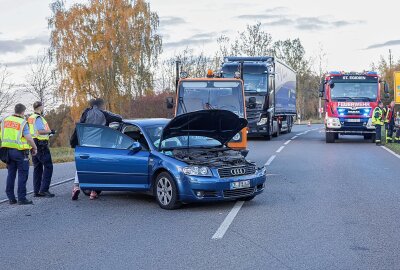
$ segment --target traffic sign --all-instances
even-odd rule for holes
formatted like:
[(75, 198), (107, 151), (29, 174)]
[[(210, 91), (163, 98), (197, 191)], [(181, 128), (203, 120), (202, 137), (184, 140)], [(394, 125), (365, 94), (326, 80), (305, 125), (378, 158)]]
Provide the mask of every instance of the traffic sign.
[(396, 71), (395, 73), (394, 71), (394, 100), (396, 104), (400, 104), (400, 71)]

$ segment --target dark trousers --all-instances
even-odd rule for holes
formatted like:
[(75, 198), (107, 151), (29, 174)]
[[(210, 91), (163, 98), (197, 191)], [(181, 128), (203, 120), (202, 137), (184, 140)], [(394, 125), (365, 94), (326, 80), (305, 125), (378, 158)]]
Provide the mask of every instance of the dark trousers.
[(386, 142), (391, 142), (393, 141), (394, 125), (395, 124), (389, 123), (385, 125), (386, 131)]
[(51, 154), (48, 146), (40, 146), (38, 143), (38, 151), (37, 155), (32, 158), (33, 163), (34, 167), (33, 180), (33, 188), (35, 193), (45, 192), (49, 190), (50, 185), (53, 172), (53, 166)]
[(380, 125), (375, 125), (376, 134), (376, 138), (375, 142), (377, 143), (381, 143), (381, 136), (382, 126)]
[(16, 175), (18, 171), (18, 190), (17, 192), (18, 196), (18, 200), (25, 200), (27, 191), (26, 190), (26, 184), (28, 179), (29, 169), (29, 164), (28, 153), (25, 151), (21, 151), (14, 149), (9, 149), (8, 153), (9, 159), (7, 166), (8, 172), (6, 188), (6, 193), (9, 200), (15, 200), (15, 196), (14, 192)]
[(395, 139), (397, 143), (400, 143), (400, 127), (398, 127), (397, 130), (396, 134)]

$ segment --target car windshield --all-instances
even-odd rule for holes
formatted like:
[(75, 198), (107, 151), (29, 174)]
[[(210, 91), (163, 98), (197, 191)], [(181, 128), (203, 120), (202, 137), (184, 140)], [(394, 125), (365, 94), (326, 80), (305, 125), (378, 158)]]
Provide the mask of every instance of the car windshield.
[(239, 81), (188, 81), (186, 82), (182, 82), (180, 86), (179, 99), (177, 113), (179, 115), (181, 114), (200, 110), (215, 109), (227, 110), (235, 113), (240, 117), (244, 117), (244, 108), (242, 88), (242, 83)]
[[(220, 142), (214, 139), (208, 137), (202, 136), (177, 136), (175, 137), (169, 138), (162, 141), (162, 148), (174, 148), (197, 147), (204, 147), (209, 148), (221, 146)], [(153, 126), (145, 128), (147, 133), (150, 138), (152, 144), (157, 148), (159, 147), (161, 135), (164, 127), (164, 125), (156, 125), (158, 126)]]
[(335, 82), (331, 87), (331, 99), (333, 100), (340, 101), (344, 100), (345, 101), (361, 100), (366, 101), (373, 101), (377, 99), (378, 89), (378, 83), (362, 83), (364, 82), (358, 83), (353, 82), (351, 83), (347, 83)]
[[(267, 86), (267, 74), (247, 74), (245, 73), (243, 78), (244, 82), (244, 88), (245, 92), (251, 92), (266, 93), (268, 89)], [(233, 73), (224, 73), (224, 77), (231, 78), (235, 77)]]

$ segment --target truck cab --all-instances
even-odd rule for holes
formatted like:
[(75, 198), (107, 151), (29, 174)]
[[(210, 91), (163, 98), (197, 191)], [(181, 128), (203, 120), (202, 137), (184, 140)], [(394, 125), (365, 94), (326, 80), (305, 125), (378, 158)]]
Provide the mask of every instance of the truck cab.
[[(209, 70), (206, 78), (189, 78), (185, 72), (180, 72), (179, 78), (177, 78), (176, 89), (176, 96), (175, 101), (172, 97), (167, 99), (167, 108), (175, 108), (175, 116), (195, 111), (215, 109), (220, 110), (227, 110), (233, 112), (241, 118), (246, 118), (246, 117), (243, 82), (238, 75), (236, 78), (221, 78), (216, 74), (210, 70)], [(247, 149), (247, 127), (236, 134), (228, 144), (229, 147), (235, 149), (243, 150)], [(180, 71), (178, 67), (176, 71)]]
[(221, 68), (223, 78), (233, 78), (236, 71), (240, 70), (244, 84), (244, 90), (245, 96), (247, 117), (249, 130), (248, 136), (260, 137), (264, 137), (268, 140), (273, 136), (277, 136), (281, 133), (286, 132), (290, 134), (296, 114), (296, 75), (295, 71), (282, 61), (270, 56), (252, 57), (233, 56), (225, 58)]
[(342, 135), (363, 135), (365, 140), (375, 141), (375, 128), (372, 124), (372, 114), (380, 99), (382, 89), (381, 84), (383, 83), (385, 95), (388, 95), (388, 87), (386, 83), (381, 80), (377, 72), (372, 71), (359, 73), (353, 72), (348, 73), (344, 72), (332, 71), (325, 75), (320, 86), (320, 96), (325, 102), (324, 106), (325, 116), (325, 127), (326, 143), (332, 143)]

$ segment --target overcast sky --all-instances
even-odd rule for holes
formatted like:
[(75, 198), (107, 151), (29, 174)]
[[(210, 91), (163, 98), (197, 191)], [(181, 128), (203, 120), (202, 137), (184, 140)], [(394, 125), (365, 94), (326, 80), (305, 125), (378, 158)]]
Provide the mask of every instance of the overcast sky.
[[(306, 49), (308, 57), (316, 57), (321, 46), (326, 51), (327, 70), (351, 70), (360, 71), (370, 68), (371, 62), (377, 62), (381, 55), (387, 57), (390, 48), (396, 60), (400, 58), (400, 0), (382, 0), (375, 2), (345, 0), (327, 1), (303, 0), (254, 0), (250, 1), (228, 0), (150, 0), (151, 9), (160, 15), (160, 31), (163, 35), (164, 49), (163, 58), (189, 46), (212, 54), (216, 49), (216, 38), (222, 34), (234, 38), (237, 31), (245, 29), (246, 24), (261, 22), (265, 31), (269, 32), (274, 40), (290, 38), (300, 38)], [(44, 50), (48, 45), (49, 30), (47, 28), (47, 18), (50, 14), (49, 6), (50, 0), (0, 0), (0, 63), (8, 66), (16, 82), (20, 83), (24, 82), (24, 74), (29, 68), (29, 63), (37, 53)], [(79, 1), (66, 0), (68, 5)]]

